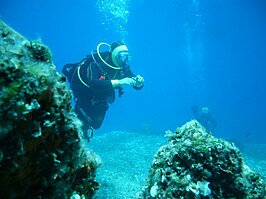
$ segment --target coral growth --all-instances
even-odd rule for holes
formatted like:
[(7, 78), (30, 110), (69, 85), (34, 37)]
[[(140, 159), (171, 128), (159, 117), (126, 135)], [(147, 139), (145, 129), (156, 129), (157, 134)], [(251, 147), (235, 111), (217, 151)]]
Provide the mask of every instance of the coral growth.
[(2, 22), (0, 22), (0, 116), (0, 188), (0, 192), (1, 198), (68, 198), (73, 194), (77, 194), (86, 198), (91, 198), (98, 187), (98, 183), (94, 180), (95, 176), (95, 171), (99, 164), (99, 158), (92, 152), (88, 152), (85, 147), (84, 140), (82, 136), (81, 124), (72, 110), (72, 94), (66, 87), (65, 78), (60, 75), (56, 70), (51, 58), (52, 57), (49, 49), (39, 41), (29, 41)]
[(181, 127), (174, 133), (168, 131), (169, 142), (160, 148), (155, 157), (151, 166), (147, 183), (137, 198), (231, 198), (260, 199), (265, 198), (266, 192), (262, 177), (258, 174), (252, 171), (244, 162), (239, 150), (232, 144), (226, 141), (214, 137), (203, 128), (196, 120), (192, 120)]

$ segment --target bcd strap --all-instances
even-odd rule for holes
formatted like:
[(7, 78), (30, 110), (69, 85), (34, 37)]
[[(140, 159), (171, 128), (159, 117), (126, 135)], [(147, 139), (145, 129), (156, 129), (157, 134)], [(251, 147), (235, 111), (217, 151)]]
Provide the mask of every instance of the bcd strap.
[(90, 55), (89, 57), (88, 55), (87, 57), (83, 59), (78, 63), (70, 64), (66, 64), (63, 68), (62, 72), (67, 78), (69, 83), (71, 84), (73, 76), (78, 67), (84, 64), (86, 61), (91, 59)]

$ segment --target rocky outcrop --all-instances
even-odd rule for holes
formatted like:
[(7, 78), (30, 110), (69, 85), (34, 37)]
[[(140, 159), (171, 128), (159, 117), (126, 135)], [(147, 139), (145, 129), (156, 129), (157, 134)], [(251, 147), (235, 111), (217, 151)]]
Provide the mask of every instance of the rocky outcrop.
[(150, 168), (149, 174), (146, 185), (137, 198), (185, 198), (230, 198), (261, 199), (265, 198), (266, 192), (262, 177), (258, 174), (252, 171), (245, 163), (239, 150), (233, 144), (221, 139), (218, 139), (209, 134), (195, 119), (178, 128), (175, 133), (168, 131), (167, 135), (169, 139), (168, 143), (160, 148), (156, 155)]
[(79, 195), (90, 199), (99, 185), (94, 179), (95, 175), (95, 171), (99, 164), (99, 158), (92, 152), (86, 150), (80, 123), (72, 109), (72, 92), (66, 88), (65, 78), (58, 73), (52, 61), (51, 53), (47, 46), (38, 41), (29, 41), (4, 23), (0, 21), (0, 122), (0, 192), (1, 198), (68, 198), (72, 195)]

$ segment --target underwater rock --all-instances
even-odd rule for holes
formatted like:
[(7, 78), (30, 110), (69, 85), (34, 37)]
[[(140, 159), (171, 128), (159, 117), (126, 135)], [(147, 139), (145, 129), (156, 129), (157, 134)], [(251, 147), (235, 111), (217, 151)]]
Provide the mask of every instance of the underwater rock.
[(146, 184), (137, 197), (150, 199), (153, 198), (161, 198), (165, 199), (172, 198), (181, 198), (185, 199), (190, 198), (232, 198), (255, 199), (263, 199), (266, 195), (265, 185), (261, 176), (250, 169), (245, 163), (239, 150), (232, 144), (224, 140), (215, 138), (202, 127), (196, 120), (192, 120), (181, 127), (177, 129), (175, 133), (169, 131), (165, 133), (169, 138), (168, 143), (160, 148), (155, 156), (151, 167), (149, 173)]
[(85, 142), (81, 128), (81, 122), (77, 118), (76, 114), (72, 110), (72, 92), (68, 90), (65, 82), (65, 78), (58, 73), (52, 61), (51, 53), (48, 47), (44, 45), (39, 41), (29, 41), (4, 23), (0, 21), (0, 125), (0, 198), (68, 198), (79, 195), (82, 198), (91, 198), (98, 187), (98, 183), (95, 180), (95, 172), (99, 164), (99, 157), (85, 148)]

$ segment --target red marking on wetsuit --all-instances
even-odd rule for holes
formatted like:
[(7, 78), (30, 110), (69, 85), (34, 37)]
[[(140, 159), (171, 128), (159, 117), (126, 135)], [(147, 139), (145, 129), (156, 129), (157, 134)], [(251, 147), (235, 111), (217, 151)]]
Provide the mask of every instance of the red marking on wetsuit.
[(105, 80), (105, 76), (101, 76), (100, 75), (99, 80)]

